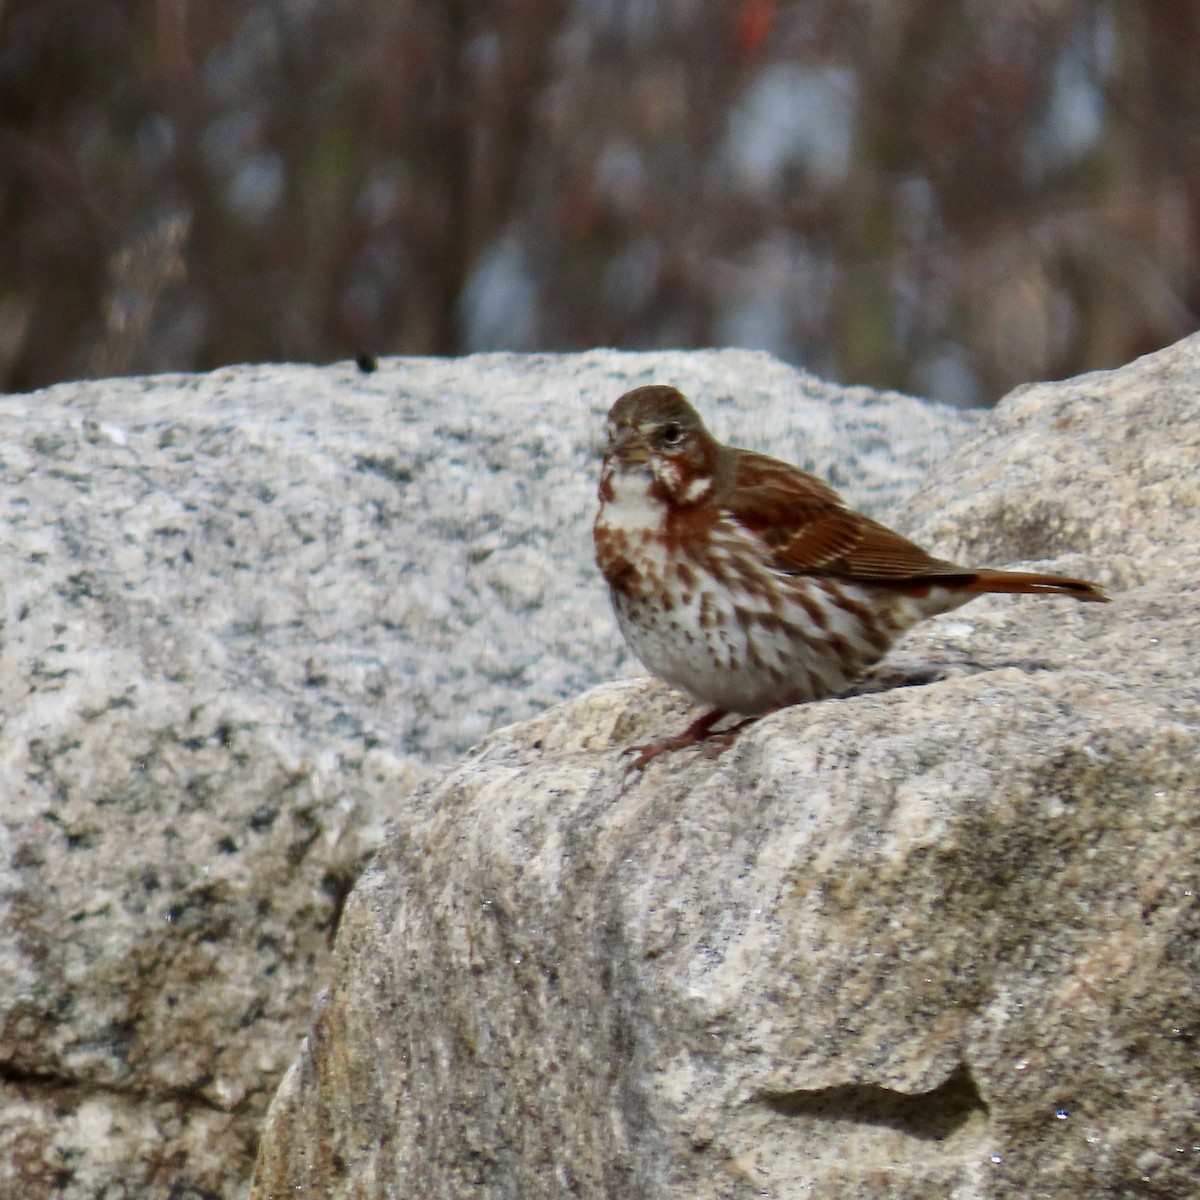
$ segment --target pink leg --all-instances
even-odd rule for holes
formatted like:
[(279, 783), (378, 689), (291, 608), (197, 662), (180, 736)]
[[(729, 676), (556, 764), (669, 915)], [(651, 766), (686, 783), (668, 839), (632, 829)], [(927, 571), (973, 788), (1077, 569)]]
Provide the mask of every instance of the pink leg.
[[(667, 753), (694, 745), (709, 738), (724, 738), (740, 729), (749, 722), (743, 721), (732, 729), (715, 735), (711, 728), (727, 715), (726, 710), (713, 709), (698, 718), (679, 734), (659, 742), (627, 748), (623, 753), (638, 755), (629, 765), (627, 771), (641, 771), (653, 760)], [(723, 749), (733, 742), (731, 737)]]

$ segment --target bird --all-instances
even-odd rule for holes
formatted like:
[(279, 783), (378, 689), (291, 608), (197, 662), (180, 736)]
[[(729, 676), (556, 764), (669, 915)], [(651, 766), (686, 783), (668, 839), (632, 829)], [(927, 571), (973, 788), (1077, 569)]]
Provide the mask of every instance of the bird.
[[(1095, 583), (1057, 575), (968, 567), (938, 558), (879, 522), (850, 508), (829, 484), (784, 461), (718, 442), (680, 390), (656, 383), (621, 394), (608, 413), (593, 538), (596, 563), (607, 584), (617, 624), (629, 648), (652, 674), (708, 709), (677, 736), (626, 750), (636, 756), (629, 769), (641, 770), (661, 755), (716, 737), (727, 747), (740, 729), (768, 711), (843, 694), (910, 626), (988, 593), (1026, 593), (1100, 602), (1110, 599)], [(731, 729), (717, 733), (714, 726), (731, 713), (747, 718)]]

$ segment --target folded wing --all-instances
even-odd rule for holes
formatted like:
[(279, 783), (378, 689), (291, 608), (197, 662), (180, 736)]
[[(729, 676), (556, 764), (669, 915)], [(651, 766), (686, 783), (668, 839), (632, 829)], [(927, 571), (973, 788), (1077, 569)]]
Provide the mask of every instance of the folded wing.
[(744, 451), (739, 459), (736, 485), (724, 501), (733, 516), (759, 537), (772, 553), (776, 570), (789, 574), (816, 574), (842, 578), (884, 582), (941, 576), (969, 576), (970, 570), (932, 556), (912, 542), (878, 522), (846, 508), (837, 493), (824, 482), (782, 462)]

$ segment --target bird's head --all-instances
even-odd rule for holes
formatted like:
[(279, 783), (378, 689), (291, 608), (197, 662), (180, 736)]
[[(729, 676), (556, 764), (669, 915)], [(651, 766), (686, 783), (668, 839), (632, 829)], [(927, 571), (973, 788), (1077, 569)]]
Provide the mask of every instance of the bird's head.
[(700, 416), (676, 388), (659, 384), (637, 388), (619, 397), (608, 414), (604, 477), (644, 475), (650, 488), (662, 493), (662, 497), (682, 506), (700, 503), (710, 498), (717, 476), (722, 448), (706, 428)]

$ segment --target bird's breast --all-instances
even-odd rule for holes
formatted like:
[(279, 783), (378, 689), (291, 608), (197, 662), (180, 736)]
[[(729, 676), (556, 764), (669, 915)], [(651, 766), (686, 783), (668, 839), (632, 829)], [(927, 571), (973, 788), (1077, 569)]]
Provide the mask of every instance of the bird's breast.
[(666, 536), (669, 514), (665, 502), (654, 494), (653, 480), (646, 474), (621, 472), (606, 467), (601, 486), (601, 504), (593, 529), (596, 562), (610, 587), (625, 594), (635, 594), (648, 587), (660, 586), (669, 564)]

